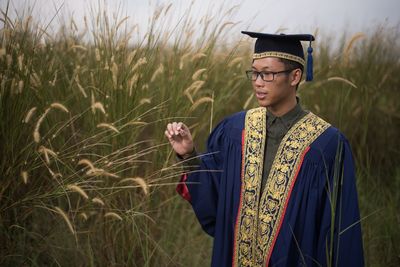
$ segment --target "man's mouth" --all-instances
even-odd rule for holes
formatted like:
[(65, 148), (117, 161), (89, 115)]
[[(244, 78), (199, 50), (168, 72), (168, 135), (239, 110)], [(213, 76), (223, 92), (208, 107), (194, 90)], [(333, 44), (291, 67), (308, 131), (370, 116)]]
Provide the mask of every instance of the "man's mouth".
[(260, 100), (265, 98), (267, 94), (268, 93), (260, 92), (256, 92), (255, 94), (257, 99), (261, 99)]

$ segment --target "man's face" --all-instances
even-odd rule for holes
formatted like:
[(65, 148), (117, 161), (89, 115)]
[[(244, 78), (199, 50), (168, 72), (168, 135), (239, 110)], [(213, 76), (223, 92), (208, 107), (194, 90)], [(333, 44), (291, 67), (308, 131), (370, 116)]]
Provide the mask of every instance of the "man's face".
[[(263, 80), (259, 74), (255, 81), (252, 81), (253, 90), (260, 106), (269, 108), (272, 110), (278, 110), (294, 99), (296, 95), (295, 83), (293, 81), (294, 76), (293, 75), (296, 71), (292, 72), (280, 73), (274, 75), (274, 80), (268, 82)], [(272, 57), (264, 57), (266, 58), (257, 59), (253, 61), (252, 68), (253, 71), (261, 72), (267, 74), (271, 72), (279, 72), (287, 70), (282, 62), (278, 58)]]

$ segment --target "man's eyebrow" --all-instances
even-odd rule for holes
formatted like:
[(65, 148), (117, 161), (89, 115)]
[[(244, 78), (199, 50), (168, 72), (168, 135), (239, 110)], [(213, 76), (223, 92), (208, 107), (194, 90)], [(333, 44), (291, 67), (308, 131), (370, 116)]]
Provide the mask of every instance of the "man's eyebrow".
[[(260, 68), (260, 70), (267, 70), (271, 68), (269, 66), (265, 66), (265, 67)], [(254, 66), (252, 66), (252, 69), (257, 70), (259, 69)]]

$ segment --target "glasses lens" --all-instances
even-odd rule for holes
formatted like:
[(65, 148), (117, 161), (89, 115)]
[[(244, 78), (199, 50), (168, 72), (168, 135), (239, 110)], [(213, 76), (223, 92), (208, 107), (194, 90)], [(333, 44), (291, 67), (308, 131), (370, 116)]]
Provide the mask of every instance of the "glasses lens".
[(253, 70), (248, 70), (247, 72), (246, 70), (246, 75), (248, 79), (254, 81), (256, 78), (257, 74), (252, 71)]

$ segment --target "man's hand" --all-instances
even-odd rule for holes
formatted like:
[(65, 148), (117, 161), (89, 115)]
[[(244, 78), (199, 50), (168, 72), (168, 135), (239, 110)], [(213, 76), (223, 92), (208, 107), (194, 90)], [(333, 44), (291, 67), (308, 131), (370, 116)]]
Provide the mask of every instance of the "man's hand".
[(174, 151), (184, 159), (188, 157), (190, 153), (192, 153), (194, 149), (194, 145), (192, 137), (190, 131), (186, 125), (181, 122), (171, 122), (173, 123), (168, 123), (167, 128), (165, 132), (165, 135), (168, 139)]

